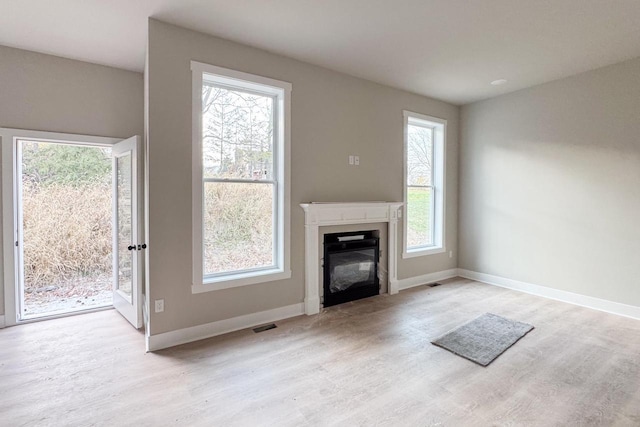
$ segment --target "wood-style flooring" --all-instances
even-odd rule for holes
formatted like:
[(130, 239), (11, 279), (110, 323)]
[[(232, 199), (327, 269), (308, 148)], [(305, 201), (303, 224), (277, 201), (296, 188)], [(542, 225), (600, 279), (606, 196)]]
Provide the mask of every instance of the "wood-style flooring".
[[(0, 329), (0, 426), (173, 426), (431, 426), (482, 426), (499, 425), (538, 426), (601, 425), (640, 426), (640, 321), (562, 303), (463, 279), (452, 279), (437, 287), (418, 287), (393, 296), (383, 295), (326, 309), (320, 315), (277, 322), (278, 328), (257, 334), (247, 330), (145, 355), (143, 335), (132, 329), (114, 310)], [(430, 344), (430, 340), (486, 311), (535, 325), (535, 329), (485, 368)]]

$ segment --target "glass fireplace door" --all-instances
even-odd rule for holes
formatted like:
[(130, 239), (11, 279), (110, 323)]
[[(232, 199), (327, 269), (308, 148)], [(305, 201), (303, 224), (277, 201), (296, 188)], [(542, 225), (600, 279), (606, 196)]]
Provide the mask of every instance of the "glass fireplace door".
[(355, 287), (367, 286), (372, 284), (376, 273), (375, 256), (376, 249), (374, 248), (334, 253), (329, 254), (329, 263), (331, 267), (329, 289), (333, 293), (340, 292)]
[(326, 307), (379, 294), (378, 262), (379, 258), (379, 238), (374, 231), (365, 231), (361, 232), (354, 232), (326, 234), (324, 240), (324, 300), (322, 304)]

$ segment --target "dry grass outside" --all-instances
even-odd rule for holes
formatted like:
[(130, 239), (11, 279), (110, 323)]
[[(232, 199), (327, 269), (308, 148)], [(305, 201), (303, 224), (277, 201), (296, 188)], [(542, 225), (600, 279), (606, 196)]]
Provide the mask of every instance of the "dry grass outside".
[(273, 265), (273, 209), (272, 205), (273, 187), (269, 184), (215, 183), (206, 183), (205, 188), (205, 205), (204, 266), (207, 274)]
[[(62, 184), (40, 185), (27, 182), (23, 184), (25, 297), (28, 302), (47, 302), (53, 296), (73, 298), (90, 298), (100, 293), (111, 289), (111, 283), (106, 278), (111, 277), (112, 267), (112, 199), (111, 186), (101, 184), (74, 186)], [(272, 185), (266, 184), (208, 183), (205, 189), (205, 269), (209, 273), (273, 265), (273, 228)], [(92, 281), (96, 283), (91, 286), (85, 286)]]
[[(41, 305), (52, 303), (56, 298), (71, 300), (79, 305), (101, 297), (111, 291), (112, 257), (112, 190), (109, 184), (72, 185), (66, 184), (51, 184), (45, 185), (29, 182), (23, 182), (23, 197), (25, 301), (31, 313)], [(231, 271), (273, 265), (273, 186), (269, 184), (207, 183), (205, 189), (205, 266), (207, 273)]]
[[(58, 287), (62, 284), (74, 282), (81, 278), (110, 276), (112, 271), (112, 244), (111, 205), (112, 201), (111, 186), (106, 184), (99, 184), (76, 186), (57, 184), (43, 186), (26, 182), (23, 186), (24, 257), (25, 293), (32, 293), (50, 286)], [(101, 279), (99, 288), (106, 287), (110, 288), (110, 284)], [(89, 296), (85, 290), (83, 296)]]

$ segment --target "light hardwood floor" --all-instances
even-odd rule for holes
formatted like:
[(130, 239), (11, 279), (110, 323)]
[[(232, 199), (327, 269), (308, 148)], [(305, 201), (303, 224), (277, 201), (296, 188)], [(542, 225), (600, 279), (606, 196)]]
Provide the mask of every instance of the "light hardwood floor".
[[(339, 425), (344, 426), (514, 425), (531, 426), (603, 425), (640, 426), (640, 321), (629, 319), (461, 279), (453, 279), (436, 288), (418, 287), (393, 296), (384, 295), (327, 309), (319, 315), (277, 322), (278, 328), (257, 334), (247, 330), (145, 355), (142, 334), (134, 330), (113, 310), (0, 330), (0, 426), (70, 425), (299, 426)], [(431, 339), (487, 311), (535, 325), (535, 329), (485, 369), (429, 343)]]

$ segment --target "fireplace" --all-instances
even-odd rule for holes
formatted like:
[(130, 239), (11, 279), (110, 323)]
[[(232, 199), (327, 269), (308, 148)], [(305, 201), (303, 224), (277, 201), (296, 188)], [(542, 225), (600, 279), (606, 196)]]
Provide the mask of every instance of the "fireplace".
[(310, 315), (319, 313), (322, 305), (320, 295), (323, 285), (319, 280), (323, 269), (320, 264), (322, 242), (319, 242), (320, 231), (322, 227), (332, 226), (353, 225), (358, 224), (365, 228), (364, 224), (387, 223), (387, 242), (385, 259), (387, 260), (388, 272), (388, 293), (392, 295), (398, 292), (397, 264), (398, 246), (398, 222), (401, 212), (402, 203), (394, 202), (358, 202), (348, 203), (336, 202), (328, 203), (312, 202), (299, 205), (305, 210), (305, 314)]
[(324, 239), (324, 264), (323, 268), (324, 278), (324, 297), (323, 306), (327, 307), (342, 303), (380, 294), (380, 285), (378, 273), (379, 249), (379, 236), (376, 230), (363, 231), (325, 234)]

